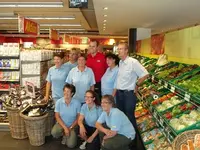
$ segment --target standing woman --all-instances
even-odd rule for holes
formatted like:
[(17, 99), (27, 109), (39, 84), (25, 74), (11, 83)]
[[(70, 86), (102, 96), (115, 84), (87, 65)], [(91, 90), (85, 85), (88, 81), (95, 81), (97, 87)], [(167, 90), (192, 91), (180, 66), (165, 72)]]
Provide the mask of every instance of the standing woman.
[(63, 136), (62, 142), (60, 142), (64, 145), (66, 145), (70, 148), (74, 148), (76, 146), (77, 142), (77, 135), (75, 132), (75, 128), (77, 127), (77, 123), (81, 107), (81, 105), (79, 101), (73, 98), (73, 96), (76, 91), (74, 86), (70, 84), (66, 84), (63, 89), (64, 95), (64, 97), (63, 97), (56, 102), (55, 111), (55, 117), (57, 122), (54, 126), (51, 132), (51, 133), (54, 138), (58, 138), (62, 136)]
[(99, 103), (98, 103), (99, 101), (97, 97), (97, 95), (94, 91), (88, 90), (85, 94), (85, 101), (86, 103), (82, 106), (78, 122), (80, 129), (80, 135), (82, 139), (86, 141), (80, 147), (80, 149), (84, 149), (86, 143), (86, 146), (87, 150), (99, 150), (100, 148), (100, 142), (98, 134), (98, 130), (96, 129), (95, 124), (102, 112), (102, 110)]
[(110, 53), (106, 55), (106, 60), (108, 67), (106, 71), (101, 80), (101, 92), (103, 96), (107, 94), (109, 95), (113, 95), (115, 98), (116, 92), (115, 85), (116, 77), (117, 79), (118, 69), (119, 59), (117, 55)]
[(55, 53), (54, 56), (54, 62), (55, 66), (51, 67), (48, 72), (48, 74), (46, 80), (47, 81), (46, 86), (46, 92), (44, 100), (48, 101), (50, 93), (50, 88), (52, 92), (52, 97), (54, 101), (56, 101), (61, 98), (63, 97), (63, 88), (65, 84), (65, 81), (67, 77), (70, 70), (70, 69), (69, 65), (63, 65), (63, 63), (64, 53), (60, 52), (61, 53)]
[(76, 95), (75, 93), (74, 98), (79, 99), (82, 104), (85, 103), (85, 98), (84, 100), (85, 92), (88, 90), (93, 90), (94, 92), (95, 79), (94, 74), (91, 68), (88, 68), (86, 65), (86, 59), (84, 54), (81, 54), (78, 59), (78, 66), (74, 68), (70, 71), (68, 76), (66, 80), (67, 83), (72, 84), (76, 87)]

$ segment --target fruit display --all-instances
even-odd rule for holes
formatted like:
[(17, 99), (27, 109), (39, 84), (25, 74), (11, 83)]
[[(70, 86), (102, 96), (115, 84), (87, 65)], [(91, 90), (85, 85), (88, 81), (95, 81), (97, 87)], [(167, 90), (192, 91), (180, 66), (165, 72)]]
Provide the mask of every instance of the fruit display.
[(152, 115), (146, 114), (148, 115), (145, 115), (141, 117), (137, 118), (136, 122), (138, 123), (136, 124), (139, 124), (145, 121), (145, 120), (152, 119)]
[(195, 124), (200, 121), (200, 110), (193, 110), (188, 114), (184, 114), (178, 118), (171, 119), (169, 122), (172, 127), (177, 131), (181, 130), (185, 128)]
[(138, 118), (148, 113), (148, 110), (144, 108), (143, 108), (141, 109), (140, 109), (136, 111), (135, 112), (135, 117)]
[(171, 97), (170, 99), (163, 102), (161, 103), (163, 104), (158, 105), (156, 108), (157, 111), (160, 112), (164, 111), (184, 101), (180, 100), (178, 96), (173, 96), (175, 97)]
[(143, 123), (138, 124), (138, 128), (140, 132), (143, 132), (153, 128), (156, 126), (155, 121), (153, 119), (149, 119), (142, 122)]
[(196, 108), (196, 106), (190, 103), (185, 103), (174, 107), (172, 110), (168, 111), (164, 114), (164, 117), (169, 120), (170, 119), (171, 119), (183, 113), (188, 110), (192, 110)]
[(172, 150), (172, 146), (171, 145), (164, 136), (163, 138), (157, 139), (159, 138), (155, 138), (155, 139), (152, 143), (145, 146), (147, 150)]
[(167, 77), (168, 76), (170, 76), (168, 75), (174, 72), (182, 70), (185, 66), (186, 65), (180, 64), (177, 66), (175, 66), (171, 68), (157, 73), (156, 75), (158, 79), (163, 79)]
[(181, 87), (182, 87), (188, 91), (193, 94), (199, 94), (200, 96), (200, 75), (197, 75), (192, 78), (185, 81), (180, 82), (177, 84)]
[(160, 104), (165, 101), (175, 96), (177, 94), (173, 93), (169, 93), (169, 94), (163, 96), (151, 102), (152, 105), (154, 106)]
[(154, 138), (158, 138), (162, 136), (163, 136), (162, 133), (162, 129), (156, 128), (155, 128), (150, 131), (148, 131), (141, 134), (143, 135), (141, 135), (144, 142), (148, 142), (149, 141), (154, 140)]

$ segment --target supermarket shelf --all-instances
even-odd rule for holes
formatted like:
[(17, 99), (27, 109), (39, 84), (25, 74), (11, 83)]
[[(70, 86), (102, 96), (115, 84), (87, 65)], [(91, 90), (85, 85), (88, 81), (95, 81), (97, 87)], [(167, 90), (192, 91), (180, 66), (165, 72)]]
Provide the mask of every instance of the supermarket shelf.
[(0, 131), (10, 131), (9, 127), (9, 123), (1, 123), (0, 121)]
[(40, 62), (45, 62), (53, 60), (51, 59), (47, 59), (49, 60), (38, 61), (40, 60), (36, 61), (32, 61), (26, 60), (21, 60), (21, 63), (24, 64), (28, 64)]
[(10, 90), (8, 89), (0, 89), (0, 93), (1, 91), (6, 92)]
[(0, 80), (0, 82), (21, 82), (18, 80)]
[(19, 55), (15, 56), (0, 56), (0, 59), (19, 59)]
[(7, 110), (0, 110), (0, 113), (7, 113)]
[(40, 76), (40, 74), (24, 74), (20, 76), (23, 78), (24, 77), (31, 77)]
[(4, 71), (19, 71), (19, 68), (0, 68), (0, 72), (1, 70)]

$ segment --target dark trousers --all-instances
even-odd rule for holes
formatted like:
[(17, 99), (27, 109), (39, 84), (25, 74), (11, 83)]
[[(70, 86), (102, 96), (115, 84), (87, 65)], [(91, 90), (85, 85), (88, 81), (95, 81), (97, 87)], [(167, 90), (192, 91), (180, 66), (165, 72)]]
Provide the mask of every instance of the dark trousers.
[(137, 126), (134, 111), (135, 113), (135, 110), (137, 99), (135, 95), (133, 90), (130, 91), (126, 90), (117, 90), (116, 97), (116, 102), (117, 108), (121, 110), (123, 112), (124, 112), (131, 122), (133, 124), (134, 128), (137, 128)]
[(101, 82), (97, 82), (95, 85), (95, 92), (98, 94), (99, 98), (100, 103), (101, 101), (101, 96), (102, 98), (101, 91)]
[[(100, 142), (99, 135), (97, 135), (92, 142), (93, 143), (87, 143), (86, 146), (87, 150), (100, 150)], [(90, 137), (96, 130), (96, 128), (88, 126), (89, 125), (84, 124), (85, 130), (86, 128), (87, 136), (88, 137)]]
[[(126, 136), (118, 134), (113, 137), (105, 140), (103, 145), (101, 145), (101, 149), (104, 150), (129, 150), (129, 144), (131, 143), (131, 139), (128, 139)], [(101, 144), (103, 141), (103, 137), (106, 135), (102, 132), (99, 133)], [(104, 127), (110, 129), (105, 125), (103, 125)]]

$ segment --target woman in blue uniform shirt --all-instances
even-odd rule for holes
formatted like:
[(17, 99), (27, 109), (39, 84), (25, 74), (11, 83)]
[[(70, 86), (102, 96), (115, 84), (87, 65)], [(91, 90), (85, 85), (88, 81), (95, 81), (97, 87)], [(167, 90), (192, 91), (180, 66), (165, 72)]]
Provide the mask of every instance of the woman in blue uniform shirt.
[[(104, 150), (127, 150), (129, 149), (129, 145), (131, 142), (135, 137), (135, 130), (132, 124), (129, 120), (127, 116), (121, 111), (117, 108), (115, 108), (115, 106), (114, 97), (111, 95), (104, 95), (102, 98), (101, 104), (103, 111), (101, 115), (98, 119), (96, 123), (96, 127), (99, 131), (100, 133), (101, 131), (100, 136), (102, 143), (101, 149)], [(103, 124), (105, 123), (107, 127), (105, 127), (101, 124)]]
[(63, 88), (65, 84), (65, 81), (67, 77), (70, 70), (70, 66), (68, 65), (64, 65), (63, 63), (64, 53), (60, 52), (61, 53), (55, 53), (54, 56), (54, 63), (55, 65), (49, 69), (48, 74), (46, 80), (47, 81), (46, 86), (46, 92), (44, 100), (48, 101), (50, 93), (50, 88), (52, 92), (52, 97), (54, 101), (56, 101), (61, 98), (63, 97)]
[(101, 89), (102, 95), (106, 95), (107, 94), (115, 96), (116, 92), (115, 85), (115, 81), (118, 73), (118, 69), (119, 59), (117, 55), (110, 53), (106, 55), (106, 60), (108, 67), (106, 71), (101, 80)]
[(77, 123), (81, 107), (79, 100), (74, 99), (73, 96), (76, 91), (74, 86), (70, 84), (66, 84), (63, 89), (64, 95), (64, 97), (56, 101), (55, 110), (55, 117), (57, 122), (52, 129), (52, 131), (51, 133), (54, 138), (58, 138), (62, 136), (63, 136), (62, 142), (60, 142), (64, 145), (66, 145), (70, 148), (74, 148), (76, 146), (77, 142), (77, 135), (75, 132), (75, 128), (77, 127)]
[(99, 150), (100, 148), (100, 142), (98, 134), (98, 130), (96, 129), (95, 124), (102, 112), (102, 108), (100, 106), (99, 101), (95, 92), (91, 90), (87, 90), (85, 94), (85, 103), (81, 108), (80, 116), (79, 117), (78, 122), (80, 129), (80, 137), (86, 141), (80, 146), (80, 149), (84, 149), (86, 143), (86, 146), (87, 150)]

